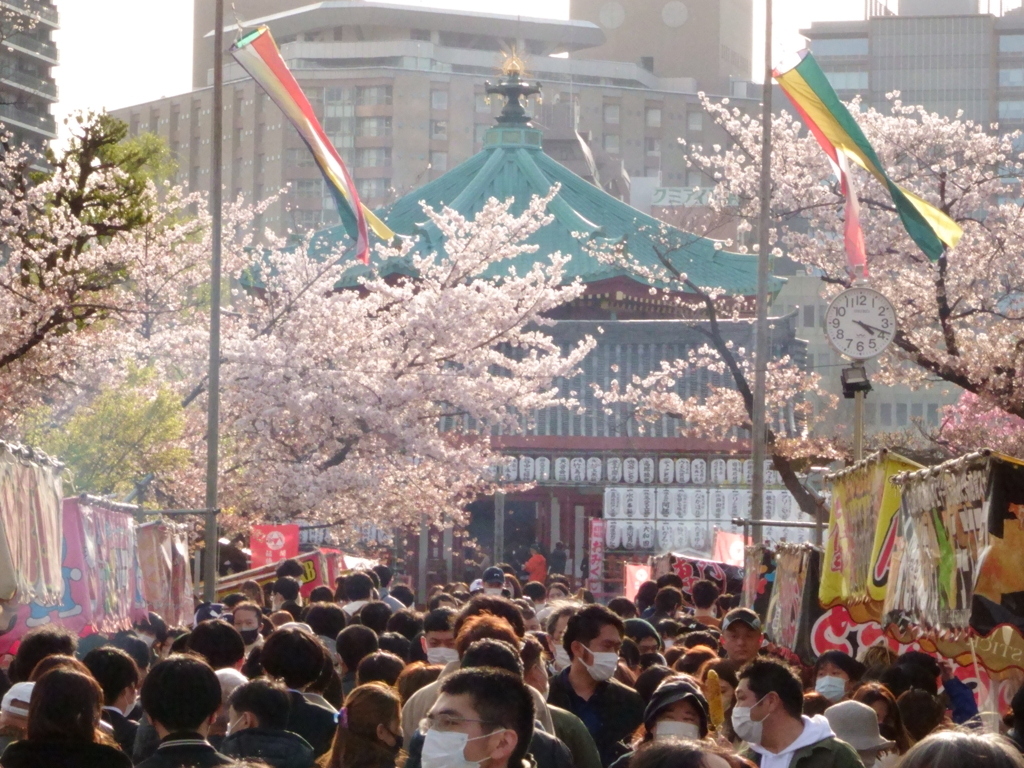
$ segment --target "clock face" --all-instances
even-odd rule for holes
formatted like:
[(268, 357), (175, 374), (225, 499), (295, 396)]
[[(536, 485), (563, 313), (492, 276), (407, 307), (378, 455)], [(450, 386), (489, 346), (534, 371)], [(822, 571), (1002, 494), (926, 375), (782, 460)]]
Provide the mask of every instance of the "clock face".
[(885, 296), (873, 289), (864, 287), (854, 287), (838, 295), (830, 305), (825, 316), (826, 334), (830, 343), (840, 354), (855, 360), (871, 359), (881, 354), (892, 342), (898, 326), (894, 308)]

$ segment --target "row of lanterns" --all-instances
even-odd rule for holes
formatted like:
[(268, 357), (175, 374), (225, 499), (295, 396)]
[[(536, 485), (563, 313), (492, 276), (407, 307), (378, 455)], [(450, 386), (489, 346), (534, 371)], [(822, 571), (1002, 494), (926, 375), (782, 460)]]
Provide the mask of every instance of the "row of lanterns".
[[(556, 457), (553, 462), (547, 457), (518, 456), (509, 458), (501, 469), (502, 480), (508, 482), (571, 483), (645, 485), (751, 485), (753, 474), (753, 460), (716, 458), (709, 461), (701, 458), (663, 458), (657, 461), (650, 457), (611, 457), (604, 459), (597, 457)], [(770, 461), (765, 461), (765, 485), (781, 485), (781, 479)]]

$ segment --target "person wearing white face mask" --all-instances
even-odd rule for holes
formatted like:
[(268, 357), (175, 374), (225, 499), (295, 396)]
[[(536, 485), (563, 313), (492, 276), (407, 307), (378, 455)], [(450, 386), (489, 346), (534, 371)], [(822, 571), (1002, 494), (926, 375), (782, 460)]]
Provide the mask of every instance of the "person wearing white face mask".
[(589, 605), (570, 617), (561, 643), (571, 657), (571, 664), (551, 680), (548, 702), (571, 712), (583, 721), (597, 745), (603, 767), (607, 768), (628, 749), (622, 744), (643, 722), (644, 703), (635, 691), (612, 679), (618, 665), (618, 655), (624, 635), (624, 625), (620, 617), (601, 605)]
[(527, 686), (515, 675), (507, 671), (489, 668), (475, 668), (458, 671), (443, 681), (439, 696), (419, 727), (425, 737), (421, 757), (422, 768), (529, 768), (524, 760), (534, 731), (534, 702)]
[[(698, 741), (707, 737), (709, 720), (707, 702), (702, 692), (688, 676), (674, 675), (665, 679), (654, 692), (644, 712), (644, 732), (642, 737), (634, 743), (634, 751), (651, 742), (662, 742), (675, 740)], [(626, 768), (635, 753), (631, 752), (622, 756), (613, 764), (613, 768)]]
[(801, 682), (790, 668), (780, 663), (758, 658), (740, 671), (732, 722), (735, 735), (748, 743), (752, 760), (761, 768), (864, 768), (860, 758), (850, 745), (837, 738), (825, 717), (819, 715), (811, 718), (802, 715), (803, 693)]
[[(571, 712), (549, 704), (548, 708), (554, 725), (554, 735), (567, 746), (571, 754), (573, 768), (601, 768), (600, 757), (593, 739), (583, 722)], [(524, 638), (520, 653), (524, 668), (524, 681), (546, 699), (550, 685), (543, 658), (544, 647), (538, 638), (529, 633)]]
[(510, 593), (506, 594), (505, 585), (505, 572), (500, 568), (492, 566), (484, 571), (482, 579), (482, 583), (483, 593), (490, 596), (510, 596)]
[(815, 665), (816, 676), (815, 690), (834, 704), (842, 700), (862, 677), (865, 670), (865, 666), (847, 654), (837, 650), (830, 650), (820, 655)]
[(455, 648), (455, 638), (453, 629), (456, 613), (452, 608), (440, 607), (429, 612), (424, 616), (423, 631), (420, 640), (422, 649), (426, 655), (429, 664), (444, 666), (458, 661), (458, 654)]

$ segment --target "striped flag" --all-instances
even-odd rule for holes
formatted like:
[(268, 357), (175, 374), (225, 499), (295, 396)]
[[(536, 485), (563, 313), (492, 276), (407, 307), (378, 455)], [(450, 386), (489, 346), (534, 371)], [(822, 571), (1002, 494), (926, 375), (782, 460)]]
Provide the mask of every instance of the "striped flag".
[[(776, 70), (774, 76), (838, 171), (848, 198), (856, 195), (849, 183), (849, 175), (843, 173), (841, 159), (853, 161), (875, 177), (888, 191), (908, 233), (930, 260), (937, 261), (948, 248), (955, 247), (963, 233), (961, 228), (943, 212), (894, 183), (888, 176), (877, 155), (847, 108), (842, 104), (825, 75), (809, 52), (801, 51), (798, 65), (783, 72)], [(859, 219), (854, 203), (853, 218)], [(847, 240), (849, 244), (851, 234), (847, 229)], [(850, 217), (848, 207), (847, 223), (849, 227)]]
[(324, 132), (308, 100), (284, 61), (268, 27), (262, 26), (234, 43), (231, 50), (233, 57), (253, 78), (282, 110), (309, 148), (337, 204), (339, 214), (347, 232), (355, 240), (357, 258), (365, 264), (369, 264), (369, 248), (368, 225), (378, 237), (386, 241), (392, 241), (396, 236), (386, 225), (360, 202), (355, 186), (339, 154)]

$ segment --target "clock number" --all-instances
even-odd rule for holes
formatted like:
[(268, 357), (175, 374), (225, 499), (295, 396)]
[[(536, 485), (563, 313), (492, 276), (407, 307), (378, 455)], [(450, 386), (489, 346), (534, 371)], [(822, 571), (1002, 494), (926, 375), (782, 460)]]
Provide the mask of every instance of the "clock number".
[(840, 322), (838, 318), (833, 318), (831, 322), (831, 324), (833, 328), (837, 328), (840, 326)]
[(867, 305), (867, 295), (863, 294), (860, 294), (854, 297), (854, 305), (863, 307)]
[(836, 315), (839, 317), (844, 317), (846, 314), (846, 308), (844, 307), (837, 307), (836, 310)]
[(836, 332), (835, 334), (837, 339), (841, 339), (840, 340), (844, 339), (845, 334), (843, 329), (839, 328)]
[(884, 318), (887, 313), (885, 307), (881, 307), (880, 309), (879, 307), (878, 315), (880, 318)]
[(872, 350), (876, 350), (877, 348), (877, 341), (873, 338), (869, 340), (868, 344), (870, 349)]
[(890, 322), (887, 318), (883, 318), (880, 323), (881, 327), (884, 329), (888, 329), (890, 326)]
[(864, 351), (864, 342), (860, 341), (859, 343), (858, 341), (856, 348), (858, 353), (859, 352), (860, 353)]

